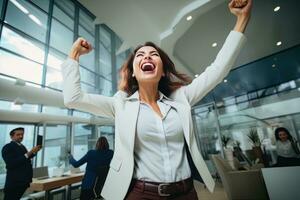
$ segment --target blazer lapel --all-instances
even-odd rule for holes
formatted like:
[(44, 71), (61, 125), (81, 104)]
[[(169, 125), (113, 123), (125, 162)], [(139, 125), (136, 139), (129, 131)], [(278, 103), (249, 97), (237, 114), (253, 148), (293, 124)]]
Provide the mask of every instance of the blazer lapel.
[(128, 122), (128, 133), (131, 134), (127, 137), (131, 140), (128, 140), (129, 143), (128, 144), (130, 148), (130, 151), (133, 152), (134, 150), (134, 146), (136, 130), (137, 118), (139, 110), (139, 105), (140, 105), (139, 101), (134, 101), (132, 102), (128, 102), (127, 110), (126, 110)]
[(190, 115), (190, 107), (182, 104), (175, 101), (173, 101), (167, 100), (167, 103), (176, 109), (177, 112), (180, 118), (182, 125), (184, 133), (184, 136), (188, 146), (190, 146), (190, 125), (189, 121)]
[(137, 119), (139, 111), (139, 106), (140, 104), (139, 99), (139, 95), (137, 90), (134, 94), (129, 97), (125, 98), (124, 110), (123, 115), (121, 119), (122, 120), (122, 124), (121, 128), (124, 129), (126, 129), (126, 133), (128, 134), (121, 134), (122, 138), (122, 143), (128, 146), (127, 150), (128, 148), (133, 154), (134, 150), (134, 146), (136, 130)]

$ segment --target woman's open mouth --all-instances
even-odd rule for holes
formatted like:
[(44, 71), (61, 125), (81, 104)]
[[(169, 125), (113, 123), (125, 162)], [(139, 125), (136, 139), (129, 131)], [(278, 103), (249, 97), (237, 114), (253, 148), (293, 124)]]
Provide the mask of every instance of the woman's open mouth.
[(141, 66), (141, 70), (144, 72), (153, 72), (155, 69), (156, 68), (154, 64), (152, 63), (147, 63), (149, 62), (145, 63)]

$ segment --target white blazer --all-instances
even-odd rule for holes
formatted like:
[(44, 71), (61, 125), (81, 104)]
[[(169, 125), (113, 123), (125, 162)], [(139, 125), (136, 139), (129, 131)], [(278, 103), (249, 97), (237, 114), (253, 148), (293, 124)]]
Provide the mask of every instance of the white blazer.
[[(87, 94), (81, 91), (80, 84), (80, 76), (78, 63), (72, 59), (68, 58), (62, 65), (64, 84), (63, 92), (64, 96), (64, 102), (67, 107), (76, 109), (92, 113), (96, 115), (112, 118), (115, 120), (115, 150), (113, 158), (110, 165), (110, 169), (104, 186), (102, 192), (102, 196), (108, 200), (121, 200), (125, 198), (133, 175), (134, 167), (134, 146), (136, 127), (139, 106), (140, 102), (123, 91), (119, 91), (112, 97), (108, 97), (100, 95), (91, 94)], [(170, 95), (170, 99), (167, 100), (169, 104), (175, 107), (181, 119), (185, 140), (191, 154), (193, 161), (205, 184), (210, 191), (213, 191), (215, 184), (203, 159), (199, 151), (194, 134), (191, 113), (191, 107), (195, 104), (219, 83), (220, 83), (230, 70), (245, 40), (243, 34), (239, 32), (231, 31), (215, 60), (202, 74), (193, 80), (191, 84), (182, 87), (178, 89)], [(132, 95), (138, 95), (137, 93)]]

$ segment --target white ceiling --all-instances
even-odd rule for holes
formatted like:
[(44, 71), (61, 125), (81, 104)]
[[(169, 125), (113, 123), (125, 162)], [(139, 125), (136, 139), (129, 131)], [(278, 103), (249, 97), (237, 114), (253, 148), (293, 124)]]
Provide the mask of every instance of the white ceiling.
[[(170, 56), (179, 70), (190, 75), (194, 75), (203, 71), (213, 60), (230, 30), (233, 28), (235, 19), (230, 13), (227, 7), (228, 0), (78, 0), (97, 17), (95, 23), (105, 23), (124, 40), (124, 45), (119, 49), (119, 53), (129, 47), (134, 47), (146, 41), (152, 41), (161, 46)], [(252, 17), (246, 32), (248, 42), (238, 58), (235, 67), (239, 66), (272, 54), (300, 43), (300, 11), (300, 0), (253, 0), (254, 4), (253, 8)], [(276, 14), (273, 10), (278, 5), (282, 7)], [(192, 21), (186, 21), (187, 15), (193, 15)], [(211, 46), (213, 42), (217, 42), (218, 46), (214, 49)], [(275, 43), (282, 40), (282, 45), (278, 47)]]

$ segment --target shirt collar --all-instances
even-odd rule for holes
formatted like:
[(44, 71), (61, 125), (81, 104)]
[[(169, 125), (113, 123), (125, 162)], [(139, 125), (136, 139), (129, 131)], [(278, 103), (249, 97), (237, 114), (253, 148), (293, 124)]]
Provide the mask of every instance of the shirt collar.
[[(139, 96), (138, 89), (135, 93), (125, 99), (129, 100), (139, 100)], [(163, 100), (163, 99), (172, 101), (172, 99), (168, 97), (161, 92), (159, 90), (159, 101)]]

